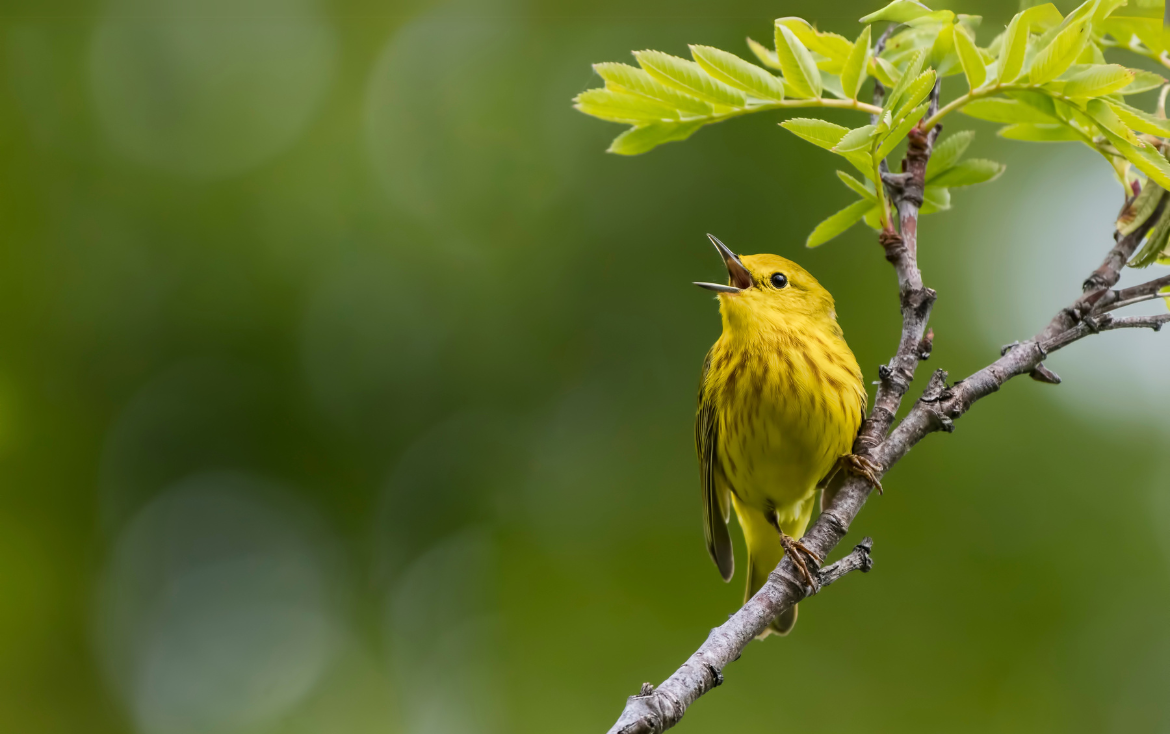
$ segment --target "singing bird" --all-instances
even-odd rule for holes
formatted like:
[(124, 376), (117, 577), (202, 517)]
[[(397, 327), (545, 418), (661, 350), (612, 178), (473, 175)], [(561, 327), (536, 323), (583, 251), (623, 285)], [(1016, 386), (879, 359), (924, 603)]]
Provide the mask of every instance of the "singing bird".
[[(725, 582), (733, 576), (734, 560), (729, 530), (730, 508), (734, 508), (747, 545), (747, 601), (765, 582), (787, 551), (810, 586), (817, 586), (801, 553), (820, 559), (799, 542), (811, 519), (817, 488), (824, 489), (841, 468), (862, 474), (878, 487), (874, 464), (850, 452), (864, 415), (867, 398), (861, 371), (838, 326), (833, 297), (811, 274), (790, 260), (769, 253), (739, 257), (712, 235), (708, 235), (728, 268), (729, 284), (695, 283), (718, 294), (723, 332), (705, 357), (699, 391), (695, 431), (704, 509), (704, 526), (708, 549)], [(796, 604), (761, 634), (787, 634), (796, 622)]]

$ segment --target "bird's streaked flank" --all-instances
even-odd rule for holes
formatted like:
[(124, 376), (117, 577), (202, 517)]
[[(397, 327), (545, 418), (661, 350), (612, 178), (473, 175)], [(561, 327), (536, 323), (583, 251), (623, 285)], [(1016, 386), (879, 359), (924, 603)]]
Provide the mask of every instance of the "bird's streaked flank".
[[(817, 487), (826, 488), (841, 466), (869, 475), (877, 483), (868, 462), (849, 453), (865, 413), (866, 395), (862, 374), (836, 320), (833, 297), (805, 269), (783, 257), (767, 254), (738, 257), (714, 236), (708, 235), (724, 260), (729, 276), (729, 284), (695, 283), (718, 294), (724, 331), (704, 359), (695, 428), (704, 508), (704, 526), (708, 549), (724, 580), (730, 580), (735, 566), (727, 524), (734, 506), (747, 546), (747, 599), (760, 588), (788, 551), (811, 587), (817, 584), (800, 553), (819, 559), (799, 542), (811, 518)], [(771, 624), (769, 631), (785, 635), (796, 622), (796, 605)]]

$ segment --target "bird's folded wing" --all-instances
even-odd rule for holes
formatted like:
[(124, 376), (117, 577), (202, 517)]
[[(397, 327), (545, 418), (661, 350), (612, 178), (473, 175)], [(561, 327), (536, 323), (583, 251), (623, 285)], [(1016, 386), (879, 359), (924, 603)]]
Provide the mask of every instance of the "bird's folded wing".
[(709, 353), (704, 364), (700, 386), (695, 429), (696, 446), (699, 460), (704, 512), (704, 530), (709, 552), (725, 581), (731, 580), (734, 570), (734, 556), (728, 526), (730, 507), (730, 498), (728, 490), (722, 481), (717, 481), (717, 471), (718, 418), (715, 400), (708, 389), (707, 380), (710, 363)]

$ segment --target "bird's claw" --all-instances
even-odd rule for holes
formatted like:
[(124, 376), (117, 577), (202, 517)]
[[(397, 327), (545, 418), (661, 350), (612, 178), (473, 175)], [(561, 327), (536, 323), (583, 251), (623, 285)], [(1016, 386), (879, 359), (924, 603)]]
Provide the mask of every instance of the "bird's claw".
[(870, 485), (878, 491), (880, 495), (885, 493), (879, 479), (880, 467), (869, 459), (860, 455), (848, 454), (841, 457), (840, 461), (842, 466), (853, 474), (863, 477)]
[(789, 555), (814, 594), (818, 592), (820, 587), (819, 579), (811, 572), (801, 553), (805, 554), (818, 565), (822, 560), (819, 555), (807, 547), (800, 541), (789, 536), (782, 531), (778, 530), (781, 544), (785, 550), (786, 554)]

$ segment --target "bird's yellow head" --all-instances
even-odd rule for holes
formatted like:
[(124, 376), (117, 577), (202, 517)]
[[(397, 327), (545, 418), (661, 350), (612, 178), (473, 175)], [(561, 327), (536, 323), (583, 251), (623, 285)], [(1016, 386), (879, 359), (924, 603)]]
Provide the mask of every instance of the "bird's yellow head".
[(718, 292), (725, 326), (734, 331), (754, 330), (766, 325), (795, 327), (804, 323), (826, 320), (836, 323), (834, 302), (830, 293), (805, 269), (788, 259), (772, 254), (741, 256), (735, 254), (714, 236), (708, 235), (723, 259), (728, 271), (728, 285), (699, 282), (695, 285)]

